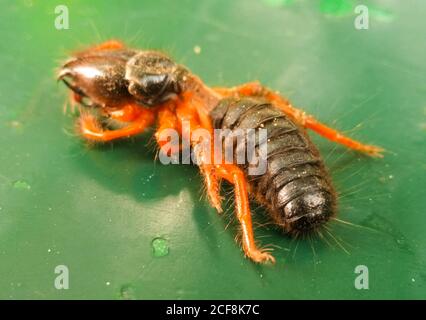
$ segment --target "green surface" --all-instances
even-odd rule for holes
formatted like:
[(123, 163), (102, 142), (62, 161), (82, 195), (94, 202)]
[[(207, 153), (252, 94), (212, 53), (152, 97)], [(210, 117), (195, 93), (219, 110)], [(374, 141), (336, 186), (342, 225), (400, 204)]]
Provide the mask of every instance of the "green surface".
[[(0, 16), (0, 64), (2, 72), (0, 86), (0, 298), (72, 299), (77, 298), (145, 299), (150, 298), (368, 298), (426, 298), (425, 176), (426, 124), (425, 1), (362, 1), (371, 6), (369, 31), (354, 29), (353, 1), (279, 1), (275, 0), (205, 1), (122, 1), (115, 6), (104, 1), (2, 1)], [(358, 139), (383, 146), (389, 151), (384, 159), (371, 159), (346, 150), (313, 135), (330, 168), (340, 196), (339, 218), (362, 227), (331, 223), (332, 235), (348, 250), (348, 254), (329, 236), (329, 244), (319, 240), (293, 241), (269, 227), (256, 227), (256, 236), (264, 245), (275, 244), (276, 266), (257, 266), (245, 259), (234, 241), (235, 225), (225, 229), (232, 217), (232, 204), (228, 203), (228, 213), (221, 217), (200, 198), (202, 186), (196, 167), (171, 165), (164, 166), (154, 160), (154, 148), (148, 144), (150, 134), (128, 141), (90, 149), (74, 135), (73, 117), (62, 112), (67, 95), (64, 85), (56, 85), (54, 71), (71, 51), (110, 38), (119, 38), (139, 48), (158, 48), (169, 53), (212, 85), (231, 85), (257, 79), (288, 96), (294, 104)], [(57, 4), (69, 5), (70, 30), (56, 30), (54, 9)], [(69, 269), (69, 290), (57, 290), (54, 286), (56, 265), (66, 265)], [(357, 290), (354, 286), (356, 265), (366, 265), (369, 269), (369, 290)], [(254, 206), (258, 223), (265, 223), (261, 209)], [(194, 46), (202, 48), (199, 54), (194, 53)]]

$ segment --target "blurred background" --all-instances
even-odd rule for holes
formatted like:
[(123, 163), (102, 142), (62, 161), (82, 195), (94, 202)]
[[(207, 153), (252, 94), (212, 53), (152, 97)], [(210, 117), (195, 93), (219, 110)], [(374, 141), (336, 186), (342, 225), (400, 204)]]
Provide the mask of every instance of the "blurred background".
[[(0, 299), (330, 299), (426, 298), (425, 178), (426, 118), (425, 1), (366, 1), (335, 0), (137, 1), (123, 0), (115, 5), (105, 1), (1, 1), (0, 24), (0, 186)], [(388, 150), (384, 159), (372, 159), (347, 150), (312, 134), (330, 170), (340, 197), (338, 218), (348, 223), (331, 222), (328, 239), (292, 240), (268, 225), (263, 209), (253, 203), (257, 239), (264, 245), (273, 244), (277, 265), (256, 265), (244, 258), (235, 239), (237, 228), (233, 218), (232, 197), (228, 194), (227, 213), (221, 217), (208, 205), (201, 191), (203, 187), (196, 166), (164, 166), (154, 160), (155, 152), (149, 133), (134, 139), (91, 148), (75, 136), (72, 114), (62, 112), (68, 95), (65, 86), (55, 82), (55, 71), (71, 52), (111, 38), (121, 39), (133, 47), (163, 50), (190, 68), (210, 85), (229, 86), (257, 79), (286, 96), (296, 105), (328, 124), (364, 142), (380, 145)], [(369, 29), (356, 30), (354, 8), (362, 2), (369, 10)], [(66, 265), (69, 271), (69, 290), (57, 290), (54, 285), (57, 265)], [(355, 289), (355, 267), (366, 265), (369, 271), (369, 290)], [(55, 7), (65, 4), (69, 14), (69, 29), (57, 29)]]

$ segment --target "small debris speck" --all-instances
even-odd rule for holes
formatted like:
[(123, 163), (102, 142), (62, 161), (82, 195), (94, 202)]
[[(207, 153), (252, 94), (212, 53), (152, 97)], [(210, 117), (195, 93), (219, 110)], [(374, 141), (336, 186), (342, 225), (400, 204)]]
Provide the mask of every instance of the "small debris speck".
[(17, 128), (21, 126), (21, 123), (18, 121), (12, 121), (10, 122), (10, 126), (11, 126), (15, 128)]
[(197, 53), (197, 55), (201, 53), (201, 47), (197, 45), (195, 46), (194, 46), (193, 50), (196, 55)]

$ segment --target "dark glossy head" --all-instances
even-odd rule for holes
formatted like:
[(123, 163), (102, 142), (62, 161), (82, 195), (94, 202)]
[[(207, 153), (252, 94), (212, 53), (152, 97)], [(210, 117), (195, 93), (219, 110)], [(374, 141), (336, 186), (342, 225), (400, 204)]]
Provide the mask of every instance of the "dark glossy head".
[(58, 79), (63, 81), (67, 86), (80, 96), (85, 104), (91, 106), (102, 107), (120, 104), (132, 98), (128, 90), (128, 83), (125, 79), (126, 65), (128, 61), (135, 53), (133, 50), (120, 50), (90, 51), (79, 54), (67, 61), (61, 68), (59, 72)]
[(287, 203), (284, 208), (284, 217), (286, 231), (295, 235), (306, 234), (326, 223), (335, 212), (335, 199), (329, 192), (321, 190), (314, 191), (305, 193)]
[(84, 105), (96, 107), (113, 107), (133, 100), (145, 106), (153, 106), (163, 102), (181, 92), (181, 86), (186, 70), (161, 53), (153, 51), (138, 51), (127, 49), (110, 49), (106, 50), (89, 50), (78, 53), (61, 67), (57, 78), (62, 81), (78, 95)]

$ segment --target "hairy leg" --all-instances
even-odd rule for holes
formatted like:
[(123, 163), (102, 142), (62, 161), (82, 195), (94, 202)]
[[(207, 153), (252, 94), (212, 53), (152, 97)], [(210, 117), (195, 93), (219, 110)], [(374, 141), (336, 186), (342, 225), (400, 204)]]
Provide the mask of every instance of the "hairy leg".
[(257, 96), (262, 97), (271, 102), (294, 120), (301, 125), (314, 131), (320, 135), (332, 141), (343, 145), (349, 148), (362, 152), (374, 157), (383, 157), (382, 153), (385, 149), (372, 145), (367, 145), (352, 139), (346, 136), (342, 133), (336, 130), (331, 128), (320, 122), (312, 116), (307, 114), (303, 111), (293, 107), (289, 101), (282, 97), (277, 93), (263, 86), (258, 82), (251, 82), (230, 89), (222, 88), (216, 88), (215, 90), (219, 93), (225, 96), (235, 94), (249, 96)]
[(156, 114), (153, 110), (148, 109), (137, 106), (128, 106), (110, 113), (111, 117), (117, 120), (129, 122), (128, 126), (114, 130), (104, 130), (96, 117), (88, 113), (82, 113), (78, 121), (78, 128), (83, 137), (90, 141), (99, 142), (105, 142), (121, 138), (126, 138), (141, 133), (154, 122)]
[(205, 129), (208, 134), (208, 137), (203, 137), (209, 139), (211, 143), (213, 140), (212, 132), (210, 127), (205, 128), (205, 125), (198, 115), (198, 109), (197, 102), (193, 100), (190, 96), (186, 96), (183, 100), (179, 102), (176, 108), (176, 114), (180, 127), (182, 136), (190, 141), (196, 153), (199, 168), (204, 179), (210, 204), (220, 213), (223, 211), (221, 205), (222, 199), (220, 195), (220, 187), (213, 162), (213, 154), (211, 146), (203, 147), (203, 144), (198, 144), (199, 140), (193, 142), (193, 136), (186, 136), (190, 133), (182, 130), (182, 125), (185, 121), (189, 126), (190, 132), (193, 133), (198, 129)]
[(219, 177), (225, 179), (229, 182), (234, 185), (234, 190), (236, 202), (236, 213), (242, 229), (242, 245), (245, 255), (254, 261), (259, 263), (270, 262), (275, 263), (275, 258), (269, 253), (263, 250), (257, 248), (254, 238), (251, 215), (249, 204), (249, 201), (247, 189), (247, 183), (244, 174), (240, 168), (234, 165), (223, 164), (221, 165), (217, 165), (216, 168)]
[[(169, 141), (164, 139), (163, 133), (167, 130), (173, 130), (178, 133), (180, 132), (180, 126), (178, 120), (174, 111), (167, 105), (161, 108), (158, 113), (157, 120), (158, 125), (157, 126), (156, 132), (154, 135), (158, 144), (161, 150)], [(179, 143), (176, 145), (171, 145), (169, 151), (168, 149), (167, 155), (170, 157), (179, 153), (183, 146)]]

